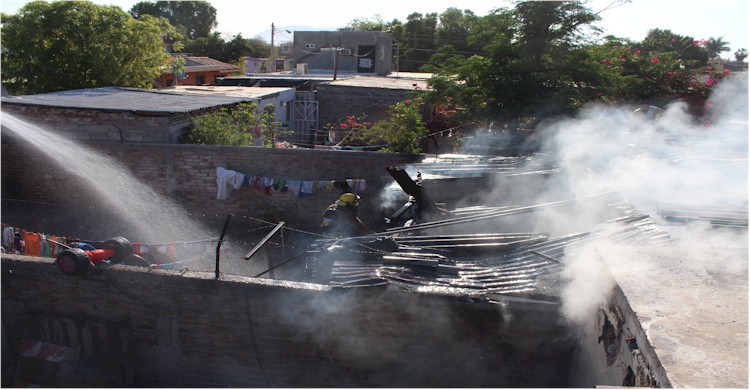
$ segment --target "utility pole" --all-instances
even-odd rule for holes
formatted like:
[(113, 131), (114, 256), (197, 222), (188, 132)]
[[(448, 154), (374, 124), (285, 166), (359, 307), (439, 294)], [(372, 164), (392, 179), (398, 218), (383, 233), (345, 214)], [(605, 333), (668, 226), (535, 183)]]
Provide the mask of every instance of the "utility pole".
[(334, 56), (334, 69), (333, 80), (336, 80), (337, 78), (337, 72), (339, 64), (339, 56), (341, 48), (342, 47), (337, 47), (339, 48), (336, 48)]
[(274, 38), (275, 30), (275, 26), (273, 22), (271, 25), (271, 48), (272, 72), (276, 72), (276, 62), (275, 47)]
[(323, 52), (327, 52), (329, 51), (334, 52), (333, 55), (334, 67), (333, 80), (337, 80), (337, 74), (339, 63), (339, 58), (340, 52), (343, 48), (339, 46), (337, 47), (329, 47), (321, 48), (320, 51)]

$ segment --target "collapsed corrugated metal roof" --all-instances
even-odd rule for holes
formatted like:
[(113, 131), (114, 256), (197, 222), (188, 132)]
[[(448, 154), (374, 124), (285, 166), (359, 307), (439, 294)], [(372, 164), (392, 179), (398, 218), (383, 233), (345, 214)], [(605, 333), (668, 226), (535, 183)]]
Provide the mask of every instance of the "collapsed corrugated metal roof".
[[(491, 218), (499, 218), (520, 213), (539, 211), (543, 208), (568, 206), (570, 202), (555, 202), (548, 204), (499, 210), (491, 209), (468, 216), (413, 225), (399, 229), (391, 229), (389, 234), (340, 239), (318, 240), (308, 255), (309, 266), (325, 273), (330, 272), (330, 276), (318, 274), (318, 278), (327, 278), (330, 285), (337, 287), (361, 287), (394, 284), (408, 290), (430, 293), (484, 297), (496, 294), (522, 295), (553, 300), (559, 296), (559, 282), (556, 273), (562, 269), (561, 264), (565, 261), (566, 251), (582, 244), (602, 239), (619, 244), (637, 244), (660, 245), (669, 243), (671, 239), (668, 233), (660, 229), (650, 217), (621, 202), (609, 203), (615, 217), (589, 229), (553, 237), (539, 233), (497, 233), (418, 235), (412, 233), (435, 228), (443, 228), (458, 223), (473, 223)], [(383, 243), (389, 240), (396, 242), (390, 248)], [(592, 201), (591, 196), (574, 201)]]
[(162, 90), (153, 90), (117, 87), (108, 87), (63, 91), (43, 94), (2, 97), (2, 104), (19, 104), (66, 108), (140, 112), (169, 113), (185, 113), (208, 108), (255, 101), (255, 98), (239, 96), (207, 95), (184, 93)]

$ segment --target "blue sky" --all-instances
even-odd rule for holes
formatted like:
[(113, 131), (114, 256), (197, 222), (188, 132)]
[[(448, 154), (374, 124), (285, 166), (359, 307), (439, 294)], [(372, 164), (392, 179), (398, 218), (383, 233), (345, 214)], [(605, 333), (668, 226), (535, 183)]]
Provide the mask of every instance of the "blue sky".
[[(441, 13), (450, 7), (472, 10), (476, 14), (482, 16), (495, 8), (513, 7), (509, 0), (469, 0), (458, 6), (456, 0), (405, 1), (401, 0), (357, 1), (342, 2), (337, 0), (288, 0), (283, 2), (235, 0), (210, 0), (211, 4), (217, 9), (218, 31), (227, 36), (233, 36), (239, 33), (248, 38), (270, 31), (271, 23), (281, 29), (297, 26), (315, 27), (322, 29), (333, 29), (344, 26), (355, 18), (371, 18), (379, 14), (386, 22), (395, 19), (405, 21), (407, 16), (413, 12), (426, 13), (434, 12)], [(669, 29), (675, 33), (701, 39), (722, 37), (729, 45), (732, 51), (722, 53), (723, 58), (733, 58), (733, 53), (740, 48), (750, 48), (748, 44), (748, 0), (633, 0), (624, 4), (619, 0), (590, 0), (587, 5), (595, 12), (605, 9), (609, 4), (621, 5), (601, 12), (602, 21), (598, 23), (605, 33), (641, 41), (651, 28)], [(18, 0), (0, 0), (0, 10), (7, 13), (14, 13), (28, 1)], [(115, 5), (126, 11), (139, 1), (129, 0), (94, 0), (98, 4)], [(291, 40), (291, 35), (281, 31), (277, 37), (281, 40)]]

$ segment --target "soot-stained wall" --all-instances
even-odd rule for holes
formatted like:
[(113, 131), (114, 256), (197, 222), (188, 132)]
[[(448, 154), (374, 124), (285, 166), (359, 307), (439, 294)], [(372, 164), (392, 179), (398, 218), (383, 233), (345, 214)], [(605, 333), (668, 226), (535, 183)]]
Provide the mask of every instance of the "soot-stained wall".
[[(564, 387), (572, 349), (571, 340), (558, 320), (558, 305), (513, 301), (468, 303), (460, 298), (407, 292), (393, 285), (356, 289), (333, 289), (328, 286), (242, 277), (223, 277), (216, 281), (212, 273), (153, 270), (117, 265), (82, 276), (67, 276), (49, 259), (2, 255), (2, 329), (14, 352), (17, 376), (35, 369), (32, 383), (45, 386), (216, 387)], [(47, 343), (77, 351), (77, 358), (40, 367), (38, 359), (18, 356), (23, 340)]]

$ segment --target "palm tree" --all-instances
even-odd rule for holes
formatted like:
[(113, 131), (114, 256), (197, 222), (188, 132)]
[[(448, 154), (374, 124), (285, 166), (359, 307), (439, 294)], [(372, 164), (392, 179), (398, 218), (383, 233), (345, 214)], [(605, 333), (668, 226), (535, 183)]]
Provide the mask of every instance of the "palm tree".
[(709, 59), (713, 59), (719, 57), (720, 53), (726, 51), (730, 51), (729, 45), (728, 47), (729, 42), (723, 41), (723, 37), (715, 38), (711, 37), (706, 44), (706, 51), (707, 49)]
[(740, 49), (736, 52), (734, 54), (735, 57), (738, 62), (742, 62), (748, 56), (748, 52), (747, 49), (743, 48), (741, 49)]

